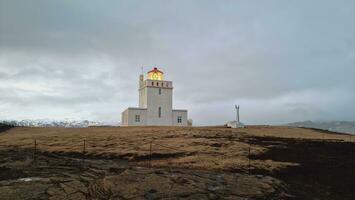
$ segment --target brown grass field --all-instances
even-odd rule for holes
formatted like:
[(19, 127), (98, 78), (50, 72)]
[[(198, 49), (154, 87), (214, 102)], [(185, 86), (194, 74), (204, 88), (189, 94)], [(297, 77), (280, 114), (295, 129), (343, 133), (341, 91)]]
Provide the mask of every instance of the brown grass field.
[[(125, 160), (138, 166), (145, 167), (149, 165), (157, 169), (170, 169), (202, 170), (213, 172), (247, 174), (250, 169), (250, 174), (270, 176), (282, 181), (285, 186), (281, 193), (286, 194), (276, 197), (282, 199), (355, 199), (355, 195), (351, 188), (355, 188), (355, 156), (355, 136), (311, 129), (276, 126), (249, 126), (241, 129), (234, 129), (219, 127), (195, 127), (191, 128), (165, 127), (110, 127), (76, 128), (38, 128), (16, 127), (0, 133), (0, 151), (6, 151), (12, 149), (18, 152), (25, 151), (32, 153), (34, 149), (34, 141), (36, 140), (36, 151), (40, 154), (90, 159), (117, 160)], [(226, 200), (226, 196), (219, 196)]]

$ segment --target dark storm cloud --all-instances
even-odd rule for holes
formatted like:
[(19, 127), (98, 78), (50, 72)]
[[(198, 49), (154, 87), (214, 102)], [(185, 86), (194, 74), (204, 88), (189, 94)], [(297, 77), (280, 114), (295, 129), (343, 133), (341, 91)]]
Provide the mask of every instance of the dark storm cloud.
[(355, 67), (355, 25), (353, 21), (355, 4), (351, 1), (262, 1), (107, 1), (103, 2), (73, 1), (12, 1), (0, 0), (0, 110), (0, 118), (55, 118), (76, 117), (108, 121), (120, 120), (120, 112), (127, 107), (137, 105), (137, 78), (141, 66), (145, 66), (145, 71), (156, 65), (165, 70), (167, 78), (173, 80), (175, 86), (174, 101), (175, 107), (190, 109), (190, 115), (197, 124), (220, 124), (234, 117), (233, 103), (241, 103), (243, 120), (250, 123), (280, 123), (297, 120), (316, 119), (337, 120), (354, 120), (355, 110), (352, 105), (355, 99), (353, 91)]

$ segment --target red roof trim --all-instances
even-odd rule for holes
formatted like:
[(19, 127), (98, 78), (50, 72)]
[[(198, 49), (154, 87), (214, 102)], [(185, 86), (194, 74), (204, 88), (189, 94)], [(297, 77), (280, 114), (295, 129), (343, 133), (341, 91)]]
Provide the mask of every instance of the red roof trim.
[(154, 72), (159, 72), (163, 74), (165, 74), (163, 72), (157, 69), (157, 67), (154, 67), (153, 70), (152, 70), (147, 73)]

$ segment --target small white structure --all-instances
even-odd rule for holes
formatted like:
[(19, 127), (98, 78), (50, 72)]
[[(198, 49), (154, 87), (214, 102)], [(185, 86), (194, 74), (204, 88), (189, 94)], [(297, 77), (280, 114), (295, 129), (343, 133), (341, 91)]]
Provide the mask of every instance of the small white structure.
[(148, 72), (146, 81), (144, 78), (144, 74), (140, 75), (139, 80), (139, 107), (135, 108), (131, 107), (125, 110), (122, 114), (122, 120), (121, 122), (122, 126), (144, 126), (148, 125), (179, 126), (188, 126), (188, 110), (181, 110), (173, 109), (172, 107), (173, 85), (172, 81), (164, 81), (164, 73), (156, 68)]
[(243, 123), (240, 122), (239, 111), (240, 107), (239, 105), (235, 105), (236, 113), (236, 121), (233, 121), (227, 122), (226, 126), (228, 127), (235, 128), (243, 128), (245, 127)]

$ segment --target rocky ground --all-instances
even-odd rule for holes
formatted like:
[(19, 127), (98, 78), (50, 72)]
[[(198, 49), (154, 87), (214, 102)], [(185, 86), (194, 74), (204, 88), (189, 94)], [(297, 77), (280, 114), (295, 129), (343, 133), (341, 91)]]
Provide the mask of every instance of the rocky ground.
[(0, 189), (1, 199), (71, 199), (75, 200), (84, 199), (242, 199), (281, 199), (288, 196), (284, 193), (284, 186), (280, 180), (268, 176), (258, 175), (252, 175), (229, 172), (172, 168), (157, 168), (141, 167), (123, 160), (104, 160), (96, 159), (92, 160), (57, 156), (46, 153), (37, 152), (34, 164), (33, 154), (29, 151), (15, 150), (0, 151), (1, 164), (0, 170)]
[[(278, 127), (251, 127), (243, 129), (205, 128), (185, 128), (150, 127), (140, 128), (45, 129), (17, 128), (7, 129), (0, 133), (0, 199), (242, 199), (246, 200), (273, 199), (311, 199), (350, 200), (355, 199), (355, 141), (351, 136), (305, 129)], [(84, 137), (86, 142), (84, 150), (81, 142)], [(35, 138), (37, 147), (32, 145)]]

